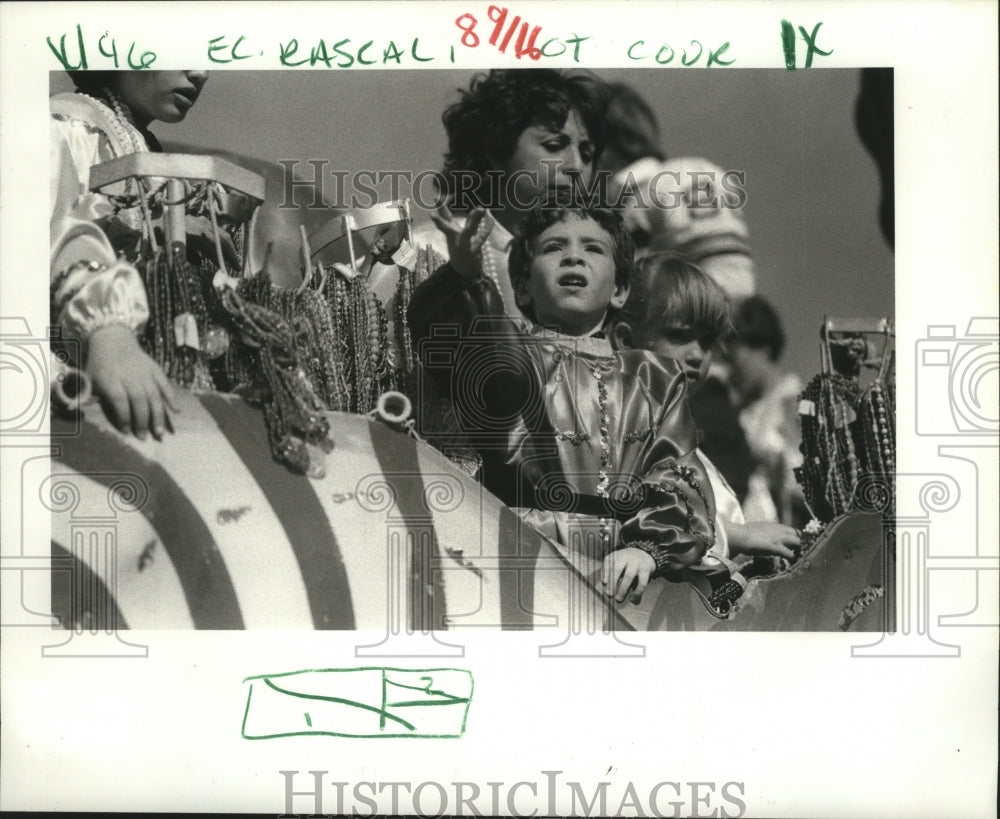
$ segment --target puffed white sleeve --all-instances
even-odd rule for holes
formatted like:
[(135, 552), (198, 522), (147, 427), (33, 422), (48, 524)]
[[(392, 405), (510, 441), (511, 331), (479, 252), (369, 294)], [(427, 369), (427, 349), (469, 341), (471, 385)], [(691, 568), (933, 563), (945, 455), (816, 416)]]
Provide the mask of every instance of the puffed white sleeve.
[(96, 329), (111, 323), (122, 323), (139, 333), (143, 328), (149, 315), (144, 285), (135, 267), (126, 261), (118, 259), (100, 224), (114, 214), (108, 198), (89, 191), (90, 166), (100, 161), (100, 142), (104, 137), (100, 131), (84, 121), (53, 115), (51, 123), (50, 176), (50, 287), (54, 316), (65, 337), (83, 341)]

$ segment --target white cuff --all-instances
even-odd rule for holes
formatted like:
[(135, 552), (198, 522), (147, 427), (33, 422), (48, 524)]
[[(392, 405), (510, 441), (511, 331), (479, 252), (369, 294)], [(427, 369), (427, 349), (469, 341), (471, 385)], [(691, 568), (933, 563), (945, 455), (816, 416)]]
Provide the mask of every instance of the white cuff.
[(114, 323), (124, 324), (137, 333), (143, 329), (149, 317), (148, 304), (144, 284), (135, 267), (126, 261), (119, 261), (107, 268), (86, 264), (77, 264), (58, 277), (54, 285), (53, 300), (59, 323), (66, 336), (84, 341), (98, 328)]

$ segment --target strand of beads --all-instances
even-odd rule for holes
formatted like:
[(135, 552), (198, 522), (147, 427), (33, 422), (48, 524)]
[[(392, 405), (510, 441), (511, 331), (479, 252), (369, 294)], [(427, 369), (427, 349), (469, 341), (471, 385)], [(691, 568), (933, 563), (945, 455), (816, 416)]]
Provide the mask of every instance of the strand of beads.
[(348, 306), (349, 289), (348, 282), (333, 269), (326, 271), (328, 278), (325, 290), (328, 311), (332, 320), (332, 335), (334, 354), (338, 360), (345, 391), (344, 402), (344, 411), (356, 411), (357, 402), (356, 395), (357, 378), (351, 340), (350, 317)]
[(337, 337), (332, 313), (322, 296), (314, 288), (309, 288), (299, 296), (306, 325), (310, 328), (310, 348), (308, 352), (313, 378), (313, 382), (326, 406), (331, 410), (346, 411), (349, 404), (349, 393), (340, 356), (337, 350)]
[(209, 325), (208, 310), (197, 271), (187, 262), (181, 246), (175, 245), (169, 249), (171, 263), (168, 274), (177, 289), (175, 301), (179, 308), (172, 318), (175, 345), (178, 349), (181, 366), (181, 375), (175, 377), (181, 383), (193, 389), (212, 390), (213, 383), (206, 364), (201, 356), (201, 341)]
[(395, 371), (392, 365), (392, 356), (389, 348), (388, 335), (388, 315), (380, 299), (369, 287), (365, 286), (366, 306), (368, 313), (368, 327), (369, 353), (373, 362), (374, 382), (374, 393), (372, 397), (372, 409), (377, 403), (379, 398), (386, 392), (395, 389)]
[(143, 340), (144, 348), (162, 368), (169, 378), (184, 386), (196, 389), (212, 389), (213, 383), (206, 366), (200, 357), (200, 337), (208, 323), (208, 313), (197, 274), (183, 257), (180, 247), (162, 249), (138, 259), (137, 266), (147, 291), (150, 314)]
[(354, 412), (367, 412), (372, 396), (374, 381), (373, 363), (367, 343), (369, 314), (366, 296), (363, 284), (358, 278), (351, 282), (349, 301), (351, 308), (351, 343), (355, 365), (354, 370), (356, 378)]
[(887, 481), (891, 505), (894, 501), (895, 483), (894, 479), (895, 461), (895, 443), (894, 414), (891, 402), (891, 389), (887, 390), (877, 378), (860, 398), (858, 408), (859, 426), (863, 442), (864, 464), (866, 470), (882, 477)]
[(223, 303), (239, 328), (243, 343), (258, 349), (261, 374), (268, 389), (262, 395), (273, 454), (293, 468), (319, 478), (324, 470), (320, 459), (312, 457), (307, 444), (327, 453), (333, 447), (329, 439), (329, 424), (324, 414), (325, 407), (313, 388), (298, 358), (292, 329), (277, 312), (243, 300), (235, 290), (227, 288), (222, 295)]
[[(826, 376), (817, 374), (807, 385), (800, 397), (800, 412), (802, 435), (801, 450), (803, 454), (803, 463), (798, 471), (797, 476), (802, 487), (806, 502), (820, 520), (828, 521), (837, 516), (826, 489), (831, 482), (831, 464), (833, 460), (834, 447), (828, 427), (832, 425), (829, 419)], [(808, 408), (806, 412), (801, 412), (803, 407)]]
[(796, 471), (808, 504), (819, 519), (828, 521), (851, 510), (855, 491), (861, 471), (870, 467), (858, 457), (855, 439), (862, 439), (862, 431), (858, 429), (859, 388), (855, 382), (838, 374), (820, 374), (813, 378), (800, 396), (800, 407), (806, 406), (809, 410), (801, 413), (803, 465)]
[(394, 323), (396, 341), (399, 349), (396, 364), (399, 384), (408, 395), (416, 394), (414, 381), (417, 363), (414, 354), (411, 335), (407, 316), (417, 276), (416, 272), (400, 267), (396, 295)]
[(498, 292), (502, 293), (500, 286), (498, 270), (499, 264), (496, 258), (497, 253), (487, 239), (484, 243), (481, 250), (482, 270), (483, 274), (493, 282), (497, 287)]

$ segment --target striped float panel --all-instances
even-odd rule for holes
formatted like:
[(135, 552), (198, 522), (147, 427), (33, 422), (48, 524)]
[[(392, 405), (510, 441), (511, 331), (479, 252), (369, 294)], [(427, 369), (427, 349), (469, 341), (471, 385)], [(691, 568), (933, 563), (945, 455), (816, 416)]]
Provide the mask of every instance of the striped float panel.
[(331, 412), (332, 449), (322, 479), (296, 475), (272, 459), (262, 412), (234, 396), (180, 393), (173, 434), (141, 440), (113, 429), (97, 404), (87, 404), (81, 421), (54, 417), (51, 471), (36, 500), (51, 519), (53, 566), (72, 569), (52, 572), (52, 607), (65, 626), (79, 629), (126, 628), (229, 629), (376, 629), (399, 633), (462, 628), (525, 629), (558, 627), (585, 611), (599, 620), (598, 629), (630, 629), (584, 574), (554, 547), (432, 447), (369, 417)]

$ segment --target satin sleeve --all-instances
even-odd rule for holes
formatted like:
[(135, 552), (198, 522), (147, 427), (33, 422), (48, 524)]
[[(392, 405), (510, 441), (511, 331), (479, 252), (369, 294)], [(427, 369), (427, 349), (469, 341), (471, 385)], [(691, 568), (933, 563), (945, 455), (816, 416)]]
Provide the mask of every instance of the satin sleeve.
[(102, 227), (113, 215), (112, 205), (106, 197), (89, 191), (89, 173), (92, 165), (109, 158), (102, 156), (102, 140), (106, 139), (100, 131), (82, 120), (53, 115), (51, 120), (50, 167), (50, 285), (54, 316), (65, 337), (84, 341), (94, 330), (111, 323), (124, 324), (137, 332), (143, 329), (149, 314), (144, 285), (136, 269), (128, 262), (118, 259)]
[(698, 457), (696, 428), (687, 405), (685, 378), (678, 370), (649, 363), (640, 369), (640, 375), (647, 380), (651, 394), (663, 396), (661, 408), (652, 432), (652, 440), (636, 469), (644, 491), (644, 500), (637, 514), (622, 524), (618, 546), (640, 548), (653, 556), (658, 576), (696, 566), (713, 546), (716, 539), (715, 526), (716, 510), (713, 490), (704, 465)]

